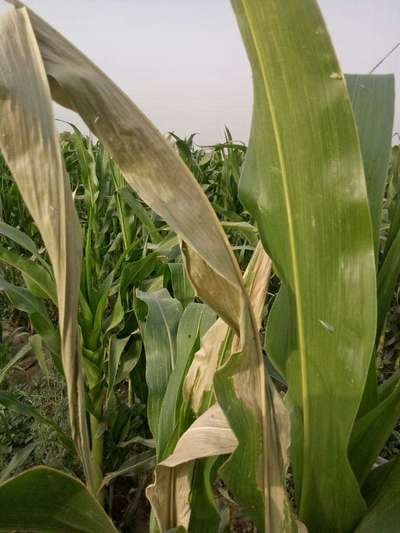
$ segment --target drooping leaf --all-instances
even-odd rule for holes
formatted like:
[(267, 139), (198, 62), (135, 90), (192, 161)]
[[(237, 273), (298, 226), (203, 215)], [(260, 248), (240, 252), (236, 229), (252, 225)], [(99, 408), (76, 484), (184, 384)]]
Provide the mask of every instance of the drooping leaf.
[[(238, 348), (238, 338), (234, 342), (234, 349), (232, 346), (234, 334), (223, 320), (218, 319), (209, 329), (202, 339), (201, 347), (195, 355), (193, 362), (185, 378), (184, 391), (185, 400), (190, 403), (191, 409), (198, 415), (207, 410), (214, 402), (214, 377), (217, 369), (224, 364), (232, 351)], [(263, 316), (263, 312), (268, 284), (272, 266), (271, 261), (263, 249), (261, 243), (259, 242), (243, 276), (243, 282), (248, 293), (254, 312), (258, 329), (260, 329)]]
[[(117, 383), (118, 372), (121, 372), (121, 361), (122, 355), (131, 337), (130, 335), (123, 338), (117, 338), (116, 336), (112, 335), (109, 340), (107, 370), (107, 383), (105, 403), (104, 409), (105, 409), (104, 415), (114, 417), (116, 413), (115, 410), (117, 404), (115, 387)], [(139, 354), (135, 352), (133, 367), (134, 367), (138, 360)]]
[[(210, 461), (204, 460), (185, 466), (179, 466), (168, 472), (164, 472), (162, 467), (157, 466), (155, 483), (151, 486), (151, 497), (156, 507), (163, 501), (164, 508), (175, 510), (170, 514), (163, 512), (163, 528), (169, 523), (189, 524), (195, 531), (215, 528), (220, 519), (210, 489)], [(213, 387), (215, 372), (229, 359), (232, 349), (233, 333), (220, 318), (202, 335), (200, 327), (201, 345), (185, 378), (184, 401), (180, 408), (181, 417), (188, 405), (199, 416), (205, 414), (216, 401)], [(260, 328), (262, 319), (267, 287), (271, 270), (271, 262), (259, 243), (244, 275), (244, 285), (251, 301), (258, 329)], [(184, 360), (189, 357), (187, 352), (193, 349), (193, 333), (189, 337), (180, 347), (181, 356)], [(160, 449), (165, 459), (165, 452), (177, 452), (176, 443), (180, 434), (170, 430), (173, 439), (168, 448)], [(188, 311), (199, 304), (191, 304), (186, 310), (181, 321), (183, 327), (184, 318), (189, 319), (191, 315)], [(239, 339), (235, 337), (233, 351), (239, 349)], [(172, 376), (168, 388), (175, 389), (174, 376)], [(244, 484), (245, 480), (237, 472), (238, 484)], [(170, 406), (166, 395), (163, 408), (169, 410)], [(190, 331), (186, 324), (181, 333)], [(163, 417), (169, 420), (174, 419), (172, 415)], [(164, 422), (164, 431), (166, 434), (168, 425)], [(179, 517), (185, 522), (177, 522)], [(160, 476), (157, 474), (161, 468)], [(197, 427), (192, 425), (192, 429)]]
[(108, 389), (110, 394), (115, 385), (117, 377), (122, 354), (128, 343), (130, 336), (123, 338), (118, 338), (112, 335), (109, 342), (108, 359)]
[(22, 231), (0, 220), (0, 235), (6, 237), (14, 242), (29, 252), (36, 257), (40, 257), (38, 250), (33, 240), (27, 235)]
[(233, 452), (238, 445), (238, 441), (231, 429), (225, 416), (222, 410), (218, 404), (214, 404), (192, 424), (188, 430), (182, 435), (177, 444), (173, 453), (159, 464), (171, 468), (196, 459), (219, 455), (229, 454)]
[(0, 276), (0, 290), (5, 291), (15, 307), (20, 310), (26, 312), (29, 316), (34, 327), (44, 340), (51, 351), (57, 355), (60, 353), (60, 338), (58, 330), (54, 326), (49, 316), (43, 301), (25, 288), (13, 285)]
[[(225, 235), (202, 189), (169, 144), (155, 129), (124, 93), (117, 88), (101, 71), (73, 46), (30, 10), (26, 13), (20, 2), (14, 2), (24, 15), (28, 13), (49, 81), (53, 97), (57, 102), (78, 112), (91, 130), (103, 143), (123, 173), (128, 184), (133, 187), (145, 202), (165, 220), (184, 242), (185, 261), (190, 279), (200, 297), (234, 328), (240, 339), (240, 354), (230, 362), (233, 373), (230, 389), (229, 406), (225, 404), (224, 410), (235, 433), (240, 433), (238, 449), (241, 456), (255, 449), (251, 441), (258, 440), (261, 452), (252, 460), (236, 466), (249, 478), (257, 480), (257, 493), (247, 511), (257, 517), (259, 530), (282, 531), (283, 524), (292, 523), (289, 503), (285, 489), (285, 477), (281, 446), (274, 424), (275, 410), (270, 391), (271, 383), (265, 380), (263, 357), (251, 307), (243, 285), (239, 268)], [(243, 432), (243, 408), (246, 412), (246, 424), (251, 424), (251, 432)], [(166, 528), (175, 527), (175, 524), (168, 524)]]
[(155, 482), (147, 488), (146, 493), (151, 503), (162, 531), (166, 531), (166, 525), (171, 522), (187, 528), (190, 520), (190, 504), (188, 499), (184, 500), (185, 506), (178, 499), (170, 499), (167, 506), (163, 495), (170, 490), (172, 476), (176, 487), (177, 495), (181, 491), (186, 494), (190, 493), (192, 472), (195, 460), (200, 458), (223, 454), (230, 454), (237, 446), (238, 442), (229, 425), (223, 412), (216, 403), (207, 412), (200, 416), (180, 438), (172, 455), (157, 465), (155, 476)]
[[(283, 286), (271, 312), (267, 332), (269, 356), (288, 382), (292, 414), (300, 420), (292, 420), (292, 457), (300, 517), (312, 531), (322, 531), (327, 525), (337, 531), (351, 531), (366, 509), (347, 456), (347, 448), (354, 420), (358, 410), (373, 348), (376, 316), (373, 240), (365, 179), (356, 128), (345, 83), (322, 16), (314, 0), (260, 1), (232, 0), (252, 68), (254, 85), (254, 104), (251, 136), (240, 183), (240, 192), (243, 203), (256, 219), (262, 242), (273, 262)], [(241, 462), (249, 459), (242, 454)]]
[(41, 265), (12, 251), (0, 246), (0, 260), (9, 265), (17, 269), (21, 272), (28, 287), (35, 295), (45, 299), (50, 299), (53, 303), (57, 304), (56, 288), (55, 287), (54, 281), (48, 271)]
[(133, 286), (137, 286), (153, 272), (158, 260), (158, 256), (155, 252), (137, 261), (131, 262), (123, 266), (120, 281), (120, 291), (122, 295), (125, 295), (126, 291)]
[(123, 355), (120, 362), (116, 378), (116, 384), (118, 384), (122, 381), (128, 379), (130, 374), (137, 364), (138, 364), (142, 350), (142, 339), (135, 339), (134, 343), (130, 345), (127, 351)]
[(45, 467), (38, 467), (27, 471), (12, 479), (0, 485), (0, 531), (6, 533), (15, 530), (22, 532), (37, 533), (91, 533), (95, 531), (99, 533), (117, 533), (117, 531), (101, 506), (80, 481), (67, 474)]
[(184, 396), (185, 400), (197, 416), (205, 411), (215, 402), (214, 385), (214, 377), (220, 361), (230, 353), (233, 335), (228, 326), (222, 319), (218, 319), (205, 334), (202, 340), (200, 348), (196, 353), (185, 379), (184, 386)]
[(153, 243), (158, 243), (162, 241), (162, 236), (144, 207), (133, 195), (131, 191), (127, 188), (123, 188), (118, 191), (118, 193), (122, 198), (125, 203), (131, 208), (135, 216), (137, 216), (143, 225), (148, 231), (151, 237)]
[(92, 484), (89, 453), (89, 442), (86, 425), (83, 384), (77, 347), (77, 312), (79, 293), (81, 257), (81, 242), (80, 227), (62, 157), (52, 109), (50, 93), (42, 57), (35, 37), (27, 10), (23, 8), (6, 11), (0, 18), (0, 130), (0, 148), (44, 242), (52, 265), (56, 283), (63, 364), (67, 385), (72, 436), (82, 459), (89, 485)]
[(258, 233), (256, 228), (250, 224), (246, 222), (231, 222), (223, 221), (222, 226), (227, 229), (231, 229), (235, 230), (239, 232), (243, 235), (246, 240), (248, 240), (251, 245), (255, 247), (258, 242)]

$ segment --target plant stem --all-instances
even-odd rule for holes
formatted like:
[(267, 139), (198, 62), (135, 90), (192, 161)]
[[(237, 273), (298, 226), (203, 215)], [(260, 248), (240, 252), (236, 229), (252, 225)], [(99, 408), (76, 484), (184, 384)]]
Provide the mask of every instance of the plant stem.
[(99, 420), (94, 416), (90, 414), (90, 429), (92, 445), (91, 446), (91, 460), (93, 472), (93, 480), (95, 496), (101, 505), (104, 505), (105, 489), (100, 489), (103, 479), (103, 458), (104, 440), (104, 436), (101, 429)]

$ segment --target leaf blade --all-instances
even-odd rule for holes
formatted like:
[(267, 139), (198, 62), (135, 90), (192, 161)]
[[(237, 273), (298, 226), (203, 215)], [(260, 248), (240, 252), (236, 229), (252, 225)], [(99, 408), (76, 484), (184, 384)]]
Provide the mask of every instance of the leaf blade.
[(89, 484), (93, 485), (89, 454), (89, 443), (85, 415), (83, 382), (77, 348), (78, 344), (77, 313), (79, 290), (81, 258), (81, 241), (80, 228), (62, 158), (52, 110), (51, 97), (43, 62), (27, 10), (18, 3), (18, 9), (9, 10), (0, 17), (1, 34), (0, 65), (0, 82), (3, 88), (0, 100), (0, 129), (6, 135), (0, 135), (0, 148), (19, 188), (22, 196), (41, 234), (52, 265), (57, 288), (59, 318), (63, 363), (67, 385), (72, 435), (83, 462)]
[(117, 531), (100, 505), (90, 494), (81, 482), (71, 476), (46, 467), (38, 467), (27, 471), (1, 485), (0, 486), (0, 531), (7, 533), (12, 530), (40, 533), (89, 533), (96, 531), (103, 533), (113, 533)]
[[(294, 432), (292, 444), (296, 487), (299, 498), (300, 516), (311, 529), (320, 530), (328, 523), (339, 531), (351, 529), (365, 510), (365, 506), (347, 457), (347, 444), (360, 401), (372, 350), (375, 325), (375, 275), (371, 226), (363, 168), (355, 126), (346, 87), (323, 20), (315, 0), (255, 2), (232, 0), (252, 68), (254, 84), (254, 105), (251, 138), (240, 183), (241, 198), (247, 208), (256, 219), (264, 247), (271, 257), (284, 287), (272, 309), (269, 322), (268, 351), (278, 368), (287, 378), (291, 399), (301, 414), (304, 432)], [(356, 302), (363, 315), (355, 317), (351, 310)], [(330, 484), (338, 483), (338, 490), (326, 489), (327, 477)], [(321, 480), (320, 469), (329, 473)], [(354, 254), (354, 242), (358, 243)]]

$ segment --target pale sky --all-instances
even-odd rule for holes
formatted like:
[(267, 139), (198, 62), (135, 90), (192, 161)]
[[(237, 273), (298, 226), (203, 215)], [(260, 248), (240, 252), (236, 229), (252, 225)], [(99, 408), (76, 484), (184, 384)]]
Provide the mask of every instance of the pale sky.
[[(26, 0), (27, 4), (67, 37), (105, 71), (134, 101), (163, 133), (173, 130), (180, 136), (199, 131), (198, 143), (208, 144), (222, 139), (224, 125), (228, 126), (237, 140), (248, 141), (252, 101), (251, 73), (229, 0)], [(320, 5), (328, 25), (342, 68), (346, 72), (367, 73), (400, 39), (400, 0), (320, 0)], [(400, 94), (400, 48), (375, 72), (380, 73), (393, 72), (396, 76), (397, 89)], [(75, 116), (57, 107), (55, 116), (81, 123)], [(400, 95), (395, 123), (395, 130), (400, 131)]]

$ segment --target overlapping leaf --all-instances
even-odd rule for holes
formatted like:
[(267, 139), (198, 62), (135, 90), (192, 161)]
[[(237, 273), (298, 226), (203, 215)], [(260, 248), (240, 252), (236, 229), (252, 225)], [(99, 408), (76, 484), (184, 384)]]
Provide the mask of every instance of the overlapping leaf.
[(382, 206), (391, 150), (394, 112), (394, 102), (395, 92), (393, 75), (367, 75), (346, 74), (346, 81), (357, 126), (364, 166), (372, 222), (375, 250), (377, 254), (379, 247), (379, 236), (381, 221)]
[[(375, 255), (378, 264), (380, 245), (380, 235), (383, 200), (388, 171), (391, 147), (394, 112), (394, 77), (390, 75), (355, 75), (347, 74), (346, 81), (359, 136), (367, 187), (374, 241)], [(383, 324), (388, 310), (399, 268), (391, 256), (385, 263), (383, 271), (378, 274), (378, 319), (376, 340), (378, 344), (381, 334)], [(361, 405), (359, 411), (360, 417), (377, 405), (376, 351), (372, 351), (371, 356), (370, 367)]]
[(387, 473), (385, 473), (386, 478), (381, 489), (370, 505), (367, 513), (359, 525), (355, 530), (355, 533), (393, 533), (399, 530), (400, 516), (400, 459), (398, 456), (394, 461)]
[[(243, 502), (256, 522), (260, 532), (266, 530), (280, 532), (287, 526), (289, 510), (284, 484), (284, 473), (282, 455), (274, 418), (274, 409), (270, 390), (266, 386), (262, 353), (252, 310), (242, 282), (240, 271), (216, 216), (197, 182), (170, 146), (129, 99), (94, 65), (65, 39), (31, 11), (27, 12), (20, 2), (13, 2), (19, 7), (12, 17), (14, 41), (28, 27), (26, 41), (43, 78), (43, 65), (48, 78), (53, 97), (57, 102), (78, 112), (92, 131), (105, 145), (113, 158), (119, 165), (127, 181), (139, 194), (185, 241), (186, 262), (190, 278), (199, 296), (232, 326), (240, 338), (239, 353), (232, 357), (225, 369), (229, 374), (226, 391), (221, 379), (220, 390), (224, 397), (221, 404), (239, 443), (230, 465), (238, 467), (237, 459), (245, 456), (252, 459), (244, 462), (240, 459), (240, 468), (245, 478), (254, 479), (255, 483)], [(48, 123), (52, 117), (47, 107), (39, 112)], [(32, 129), (40, 140), (45, 134)], [(43, 87), (30, 87), (28, 91), (40, 91)], [(70, 358), (66, 365), (76, 362), (76, 358)], [(49, 106), (48, 95), (44, 96), (45, 105)], [(72, 214), (67, 228), (71, 229)], [(75, 275), (76, 268), (68, 264)], [(32, 34), (28, 21), (28, 16), (33, 30)], [(30, 85), (29, 76), (24, 85)]]
[[(194, 462), (197, 457), (209, 457), (232, 452), (236, 445), (228, 452), (225, 448), (224, 439), (232, 440), (231, 434), (217, 424), (223, 414), (218, 411), (218, 417), (214, 417), (212, 406), (215, 404), (214, 377), (217, 371), (228, 361), (230, 356), (238, 352), (240, 342), (222, 319), (218, 319), (201, 337), (201, 347), (196, 353), (184, 383), (184, 397), (180, 409), (182, 418), (190, 407), (199, 418), (182, 436), (172, 434), (175, 440), (173, 449), (164, 447), (161, 451), (161, 462), (156, 469), (156, 482), (149, 488), (148, 493), (162, 528), (166, 529), (170, 524), (177, 523), (186, 527), (205, 528), (215, 528), (219, 518), (212, 496), (207, 495), (207, 487), (210, 483), (209, 475), (211, 462)], [(267, 287), (271, 270), (271, 262), (259, 243), (246, 270), (243, 281), (252, 304), (258, 330), (261, 326)], [(197, 334), (192, 331), (187, 342), (181, 343), (181, 360), (189, 360)], [(210, 429), (214, 430), (216, 439), (213, 443), (209, 442), (209, 453), (198, 435), (207, 436)], [(196, 494), (203, 494), (202, 504), (204, 509), (191, 508), (190, 503), (201, 505), (194, 500)], [(238, 486), (247, 484), (237, 471)], [(171, 412), (167, 418), (170, 424), (175, 420), (175, 414)], [(192, 304), (184, 311), (187, 315), (190, 307), (200, 305)], [(220, 452), (215, 452), (219, 441)], [(288, 441), (282, 445), (287, 450)], [(169, 386), (175, 387), (173, 379)], [(173, 453), (166, 458), (166, 452)], [(183, 372), (179, 372), (182, 381)], [(187, 450), (182, 444), (186, 442)], [(165, 429), (168, 423), (164, 421)], [(226, 428), (226, 420), (223, 416)]]

